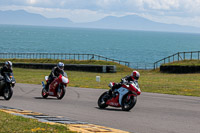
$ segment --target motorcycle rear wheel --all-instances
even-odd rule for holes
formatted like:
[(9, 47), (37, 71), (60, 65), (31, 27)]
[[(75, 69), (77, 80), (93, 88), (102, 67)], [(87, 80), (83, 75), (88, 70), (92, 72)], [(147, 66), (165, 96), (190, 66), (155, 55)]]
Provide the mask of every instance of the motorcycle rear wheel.
[(137, 101), (137, 94), (134, 95), (136, 96), (131, 96), (129, 100), (126, 98), (128, 98), (128, 94), (124, 96), (122, 100), (122, 106), (121, 104), (122, 108), (123, 111), (128, 111), (132, 109), (135, 105)]
[(9, 85), (7, 86), (6, 86), (5, 90), (4, 88), (3, 96), (5, 100), (9, 100), (12, 96), (13, 94), (13, 90), (11, 86)]
[(57, 99), (62, 99), (64, 97), (66, 90), (67, 89), (63, 88), (59, 90), (61, 91), (59, 93), (57, 90)]
[(108, 92), (109, 91), (105, 92), (100, 96), (98, 100), (98, 104), (99, 108), (102, 108), (103, 109), (107, 107), (108, 105), (106, 103), (108, 99), (109, 95)]
[(46, 92), (45, 88), (43, 88), (41, 94), (43, 98), (47, 98), (48, 96), (47, 92)]

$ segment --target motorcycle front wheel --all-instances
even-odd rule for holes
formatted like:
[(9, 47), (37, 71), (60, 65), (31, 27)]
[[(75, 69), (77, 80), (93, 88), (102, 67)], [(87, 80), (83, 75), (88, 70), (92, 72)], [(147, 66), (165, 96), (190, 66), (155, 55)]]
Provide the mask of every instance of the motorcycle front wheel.
[(122, 106), (121, 104), (122, 108), (123, 111), (128, 111), (132, 109), (135, 105), (137, 101), (137, 95), (136, 93), (134, 97), (132, 94), (128, 100), (128, 94), (124, 96), (122, 100)]
[(60, 91), (57, 91), (57, 99), (62, 99), (64, 97), (66, 90), (65, 88), (61, 88)]
[(99, 108), (103, 108), (102, 109), (107, 107), (108, 105), (106, 103), (109, 97), (108, 91), (106, 92), (105, 92), (100, 96), (98, 100), (98, 104)]
[(6, 86), (6, 88), (4, 90), (3, 96), (5, 100), (9, 100), (12, 96), (13, 94), (13, 90), (11, 86), (10, 85)]

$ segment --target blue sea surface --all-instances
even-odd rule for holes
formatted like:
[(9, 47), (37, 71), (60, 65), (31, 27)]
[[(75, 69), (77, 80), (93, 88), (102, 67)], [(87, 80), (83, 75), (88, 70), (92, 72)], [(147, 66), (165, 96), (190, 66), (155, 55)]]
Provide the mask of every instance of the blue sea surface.
[(143, 31), (114, 30), (100, 29), (69, 28), (53, 27), (26, 26), (7, 25), (0, 25), (0, 53), (6, 52), (11, 53), (25, 52), (48, 53), (68, 53), (91, 54), (96, 54), (115, 59), (127, 61), (134, 63), (152, 63), (165, 57), (173, 54), (178, 52), (191, 51), (196, 51), (200, 50), (200, 34), (184, 33), (157, 32)]

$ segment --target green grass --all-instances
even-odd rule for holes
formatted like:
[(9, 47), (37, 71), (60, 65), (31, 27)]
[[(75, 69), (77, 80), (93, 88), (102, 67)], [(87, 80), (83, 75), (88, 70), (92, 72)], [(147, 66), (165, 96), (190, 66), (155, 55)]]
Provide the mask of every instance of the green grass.
[(200, 60), (184, 60), (180, 61), (177, 61), (169, 63), (163, 64), (163, 66), (168, 66), (172, 65), (181, 66), (200, 66)]
[(20, 133), (44, 133), (42, 132), (49, 133), (75, 133), (70, 131), (69, 131), (66, 126), (60, 125), (52, 125), (40, 122), (37, 121), (39, 120), (34, 119), (24, 118), (24, 117), (12, 115), (4, 112), (0, 111), (0, 132), (3, 133), (13, 133), (11, 132)]
[(199, 73), (191, 74), (173, 74), (161, 73), (157, 71), (143, 71), (142, 74), (140, 81), (140, 86), (143, 91), (148, 92), (160, 93), (167, 94), (179, 95), (194, 96), (200, 96), (200, 75)]

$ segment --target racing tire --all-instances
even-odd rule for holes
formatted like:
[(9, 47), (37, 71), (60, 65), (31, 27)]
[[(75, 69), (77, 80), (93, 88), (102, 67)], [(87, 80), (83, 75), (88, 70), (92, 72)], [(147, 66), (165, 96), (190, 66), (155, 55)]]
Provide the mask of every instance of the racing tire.
[(103, 109), (107, 107), (108, 105), (106, 103), (109, 98), (109, 96), (108, 92), (109, 91), (105, 92), (100, 96), (98, 100), (98, 104), (99, 108)]
[(135, 96), (132, 95), (129, 100), (127, 100), (128, 96), (128, 94), (131, 94), (129, 93), (125, 95), (122, 100), (122, 106), (121, 104), (122, 108), (123, 111), (128, 111), (132, 109), (136, 104), (137, 100), (137, 95), (138, 94), (134, 93)]
[(45, 88), (43, 88), (41, 94), (43, 98), (47, 98), (48, 96), (47, 92), (46, 92)]
[(61, 91), (59, 93), (57, 90), (57, 99), (62, 99), (64, 97), (66, 90), (65, 88), (61, 88)]
[(13, 94), (13, 90), (11, 86), (9, 85), (8, 84), (4, 90), (3, 95), (3, 96), (5, 100), (9, 100), (12, 96)]

